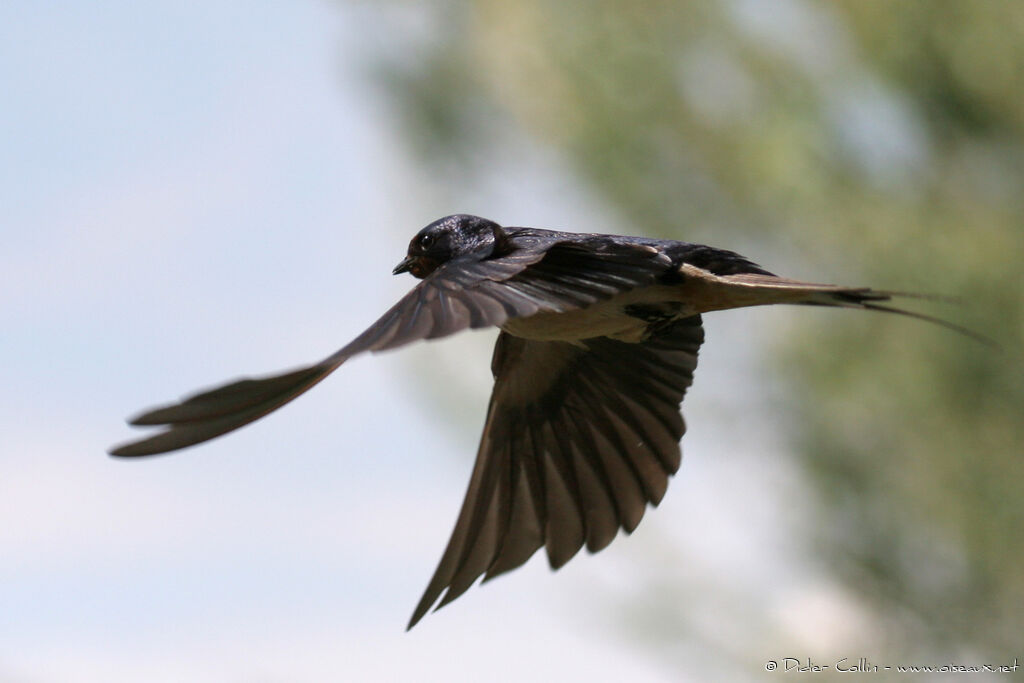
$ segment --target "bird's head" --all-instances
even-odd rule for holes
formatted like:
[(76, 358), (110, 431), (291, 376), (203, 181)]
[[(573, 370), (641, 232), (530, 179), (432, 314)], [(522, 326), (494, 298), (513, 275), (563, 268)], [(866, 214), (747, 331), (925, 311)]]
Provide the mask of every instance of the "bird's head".
[(416, 277), (422, 279), (447, 262), (456, 258), (471, 254), (479, 254), (482, 259), (494, 254), (497, 247), (505, 243), (506, 238), (500, 226), (492, 221), (476, 216), (464, 214), (455, 214), (437, 220), (420, 230), (410, 243), (406, 257), (392, 270), (395, 275), (408, 271)]

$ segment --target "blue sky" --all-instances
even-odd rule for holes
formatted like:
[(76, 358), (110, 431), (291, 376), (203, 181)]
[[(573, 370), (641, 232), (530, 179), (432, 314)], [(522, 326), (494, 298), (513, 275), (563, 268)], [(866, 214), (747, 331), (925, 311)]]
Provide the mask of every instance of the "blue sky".
[[(552, 575), (540, 557), (512, 575), (471, 591), (406, 635), (403, 628), (444, 547), (467, 481), (485, 406), (492, 333), (477, 333), (352, 362), (302, 400), (237, 434), (171, 457), (132, 462), (108, 459), (104, 449), (131, 436), (121, 420), (139, 409), (236, 376), (272, 372), (325, 356), (359, 332), (412, 284), (389, 274), (412, 234), (439, 214), (466, 211), (552, 227), (615, 230), (545, 151), (524, 146), (506, 160), (508, 181), (451, 207), (406, 157), (387, 105), (363, 71), (367, 48), (382, 43), (370, 9), (320, 2), (66, 3), (0, 4), (0, 232), (0, 339), (6, 360), (0, 372), (0, 467), (0, 679), (16, 681), (525, 680), (538, 674), (570, 680), (678, 680), (678, 663), (700, 661), (700, 646), (682, 632), (670, 658), (652, 653), (625, 618), (644, 596), (643, 584), (676, 563), (683, 586), (728, 580), (727, 600), (779, 601), (778, 623), (716, 624), (714, 599), (694, 606), (692, 627), (718, 642), (793, 628), (797, 638), (819, 638), (827, 626), (856, 620), (855, 608), (837, 588), (808, 579), (786, 559), (765, 557), (757, 543), (777, 548), (777, 501), (793, 492), (783, 465), (766, 464), (777, 440), (766, 423), (739, 434), (727, 425), (764, 391), (744, 390), (758, 349), (740, 343), (708, 345), (689, 404), (684, 466), (665, 502), (633, 535)], [(788, 622), (784, 605), (819, 605), (821, 618)], [(727, 313), (708, 333), (743, 339), (737, 320)], [(778, 596), (757, 595), (755, 577), (777, 576)], [(768, 320), (751, 311), (745, 325)]]

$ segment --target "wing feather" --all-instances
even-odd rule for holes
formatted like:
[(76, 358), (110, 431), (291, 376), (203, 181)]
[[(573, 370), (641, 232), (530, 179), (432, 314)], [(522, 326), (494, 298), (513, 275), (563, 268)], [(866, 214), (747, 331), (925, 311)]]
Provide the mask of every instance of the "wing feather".
[(570, 443), (568, 447), (572, 463), (577, 475), (586, 523), (586, 544), (589, 552), (596, 552), (610, 544), (618, 532), (620, 524), (616, 505), (603, 474), (595, 471), (592, 462), (585, 458), (576, 444)]
[[(239, 428), (280, 407), (316, 384), (354, 355), (367, 351), (385, 351), (419, 340), (446, 336), (468, 328), (499, 326), (513, 318), (529, 316), (539, 312), (558, 312), (586, 306), (620, 292), (652, 281), (666, 266), (667, 258), (648, 248), (626, 245), (596, 253), (562, 239), (541, 240), (530, 238), (506, 255), (482, 260), (475, 256), (456, 259), (438, 268), (352, 342), (319, 363), (273, 376), (243, 379), (184, 398), (180, 402), (147, 411), (130, 420), (131, 425), (161, 427), (163, 431), (112, 449), (111, 455), (130, 457), (157, 454), (191, 446)], [(594, 270), (594, 278), (574, 276), (574, 268)]]
[(679, 467), (679, 445), (685, 426), (677, 410), (692, 379), (703, 331), (698, 315), (668, 325), (649, 341), (633, 344), (606, 338), (587, 339), (578, 343), (529, 341), (503, 332), (497, 342), (492, 366), (496, 381), (473, 474), (451, 538), (434, 575), (410, 619), (410, 629), (436, 604), (439, 609), (466, 591), (482, 574), (485, 581), (519, 566), (543, 546), (553, 569), (563, 566), (585, 545), (593, 553), (609, 545), (620, 528), (630, 533), (638, 525), (648, 504), (655, 505), (663, 498), (669, 478)]
[(571, 463), (557, 460), (550, 450), (544, 450), (539, 456), (542, 460), (546, 485), (547, 517), (545, 521), (546, 550), (550, 565), (554, 569), (560, 568), (573, 557), (583, 545), (584, 539), (581, 504), (574, 492), (577, 484), (568, 469)]

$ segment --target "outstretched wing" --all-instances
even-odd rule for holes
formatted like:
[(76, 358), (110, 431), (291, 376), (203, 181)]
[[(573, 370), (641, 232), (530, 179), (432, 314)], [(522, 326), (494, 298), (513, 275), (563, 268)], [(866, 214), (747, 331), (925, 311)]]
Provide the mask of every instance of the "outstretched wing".
[(611, 245), (597, 251), (566, 242), (532, 240), (504, 256), (483, 260), (471, 257), (454, 260), (437, 269), (352, 342), (317, 364), (265, 378), (246, 378), (190, 396), (175, 404), (150, 410), (130, 419), (131, 425), (165, 427), (157, 434), (113, 448), (111, 455), (131, 457), (163, 453), (203, 442), (248, 424), (279, 407), (311, 388), (352, 356), (365, 351), (379, 351), (393, 348), (421, 339), (445, 336), (469, 328), (499, 326), (511, 318), (530, 316), (538, 312), (558, 312), (582, 307), (651, 281), (670, 264), (668, 259), (650, 246)]
[(585, 544), (591, 553), (608, 546), (620, 528), (630, 533), (639, 523), (647, 504), (658, 505), (666, 491), (668, 479), (681, 464), (679, 442), (686, 428), (678, 408), (692, 380), (703, 332), (699, 315), (668, 324), (647, 341), (635, 345), (603, 337), (573, 343), (528, 341), (503, 332), (499, 337), (492, 365), (496, 381), (480, 446), (463, 506), (443, 557), (408, 625), (415, 625), (444, 592), (438, 608), (460, 596), (484, 573), (486, 580), (522, 565), (538, 548), (545, 547), (552, 569), (562, 567)]

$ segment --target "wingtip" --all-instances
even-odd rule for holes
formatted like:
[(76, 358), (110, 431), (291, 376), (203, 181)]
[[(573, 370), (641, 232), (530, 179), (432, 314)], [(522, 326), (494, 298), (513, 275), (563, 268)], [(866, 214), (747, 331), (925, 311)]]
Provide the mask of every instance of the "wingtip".
[(136, 441), (121, 444), (110, 448), (107, 452), (109, 456), (120, 458), (132, 458), (155, 454), (150, 450), (142, 447), (146, 440)]
[(165, 454), (187, 447), (189, 443), (168, 443), (168, 435), (173, 434), (172, 430), (163, 430), (146, 437), (117, 445), (108, 450), (109, 456), (120, 458), (137, 458)]
[(153, 408), (137, 414), (127, 419), (127, 423), (131, 426), (139, 427), (152, 426), (157, 426), (166, 424), (170, 421), (166, 415), (169, 410), (176, 407), (176, 403)]
[(111, 447), (107, 452), (109, 456), (120, 458), (125, 458), (132, 457), (136, 455), (133, 451), (132, 447), (135, 443), (126, 443), (117, 446)]
[(439, 594), (431, 595), (429, 591), (422, 597), (420, 602), (417, 606), (406, 628), (406, 633), (410, 630), (429, 613), (436, 612), (462, 594), (460, 593), (452, 594), (450, 590), (445, 590), (443, 597), (438, 601)]
[(423, 609), (419, 608), (414, 612), (407, 625), (405, 629), (405, 633), (411, 631), (414, 626), (416, 626), (423, 617), (429, 610), (429, 606), (427, 609)]

